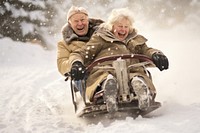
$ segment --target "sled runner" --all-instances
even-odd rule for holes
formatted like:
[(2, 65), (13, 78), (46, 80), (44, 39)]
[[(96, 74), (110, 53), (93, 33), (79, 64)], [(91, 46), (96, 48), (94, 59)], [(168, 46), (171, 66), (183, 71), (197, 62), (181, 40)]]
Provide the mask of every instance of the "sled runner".
[[(150, 105), (146, 110), (143, 110), (139, 109), (138, 104), (138, 99), (137, 97), (131, 89), (130, 84), (130, 80), (128, 74), (129, 70), (134, 68), (143, 67), (146, 73), (149, 77), (150, 79), (152, 78), (150, 72), (145, 68), (150, 67), (155, 67), (151, 59), (146, 56), (138, 54), (129, 54), (125, 55), (117, 55), (106, 57), (101, 58), (95, 61), (87, 67), (86, 72), (88, 73), (93, 69), (102, 69), (111, 71), (115, 71), (117, 80), (119, 86), (118, 88), (117, 101), (116, 99), (118, 108), (115, 112), (109, 112), (108, 107), (108, 106), (103, 98), (102, 98), (104, 94), (104, 91), (102, 90), (95, 94), (94, 97), (93, 102), (90, 102), (87, 98), (85, 94), (86, 86), (86, 80), (72, 81), (71, 79), (71, 90), (73, 105), (74, 103), (75, 113), (80, 117), (88, 117), (95, 116), (100, 114), (121, 113), (128, 113), (134, 117), (136, 117), (140, 115), (143, 116), (155, 110), (161, 106), (161, 104), (160, 103), (153, 100), (151, 100)], [(126, 64), (126, 60), (128, 59), (139, 59), (140, 63), (128, 66)], [(100, 64), (107, 61), (112, 61), (113, 63), (112, 67), (106, 67), (108, 66), (103, 67), (98, 65)]]

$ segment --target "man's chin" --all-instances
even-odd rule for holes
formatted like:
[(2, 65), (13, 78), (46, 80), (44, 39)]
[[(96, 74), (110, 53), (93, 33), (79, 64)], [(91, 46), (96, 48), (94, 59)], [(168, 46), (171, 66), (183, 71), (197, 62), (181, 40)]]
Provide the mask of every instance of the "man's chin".
[(78, 35), (81, 36), (85, 36), (87, 34), (84, 32), (78, 32)]

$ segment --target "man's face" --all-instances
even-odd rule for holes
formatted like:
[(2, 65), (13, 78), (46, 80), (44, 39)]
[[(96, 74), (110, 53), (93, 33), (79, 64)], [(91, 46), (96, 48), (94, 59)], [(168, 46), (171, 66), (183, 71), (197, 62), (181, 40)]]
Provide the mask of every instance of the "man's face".
[(88, 16), (82, 13), (76, 13), (78, 14), (74, 14), (69, 20), (69, 22), (72, 28), (77, 35), (82, 36), (86, 35), (88, 31), (88, 24), (89, 26)]
[(113, 26), (112, 32), (114, 33), (115, 37), (119, 39), (121, 41), (126, 40), (124, 39), (128, 36), (130, 28), (130, 21), (125, 18), (123, 18), (121, 19), (116, 22), (115, 23)]

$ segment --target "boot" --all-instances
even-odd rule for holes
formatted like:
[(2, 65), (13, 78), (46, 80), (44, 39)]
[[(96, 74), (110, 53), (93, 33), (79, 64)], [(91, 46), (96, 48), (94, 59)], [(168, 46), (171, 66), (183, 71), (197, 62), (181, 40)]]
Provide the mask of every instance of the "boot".
[(104, 91), (104, 93), (103, 97), (105, 104), (106, 102), (107, 110), (108, 112), (112, 113), (118, 110), (117, 102), (117, 98), (118, 90), (117, 80), (112, 76), (112, 77), (107, 78), (103, 83), (102, 87)]
[(135, 93), (138, 98), (138, 105), (139, 109), (144, 111), (147, 110), (150, 105), (150, 101), (152, 97), (151, 96), (149, 89), (145, 82), (144, 83), (143, 78), (138, 77), (134, 77), (131, 82), (131, 84)]

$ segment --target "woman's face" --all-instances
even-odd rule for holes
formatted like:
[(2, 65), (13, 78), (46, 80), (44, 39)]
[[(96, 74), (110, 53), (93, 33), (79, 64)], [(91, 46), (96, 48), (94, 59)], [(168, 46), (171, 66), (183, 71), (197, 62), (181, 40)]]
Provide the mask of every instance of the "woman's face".
[(117, 38), (121, 41), (125, 40), (129, 33), (130, 27), (130, 21), (129, 20), (125, 18), (122, 18), (120, 19), (116, 22), (114, 24), (112, 28), (112, 31), (116, 38)]

